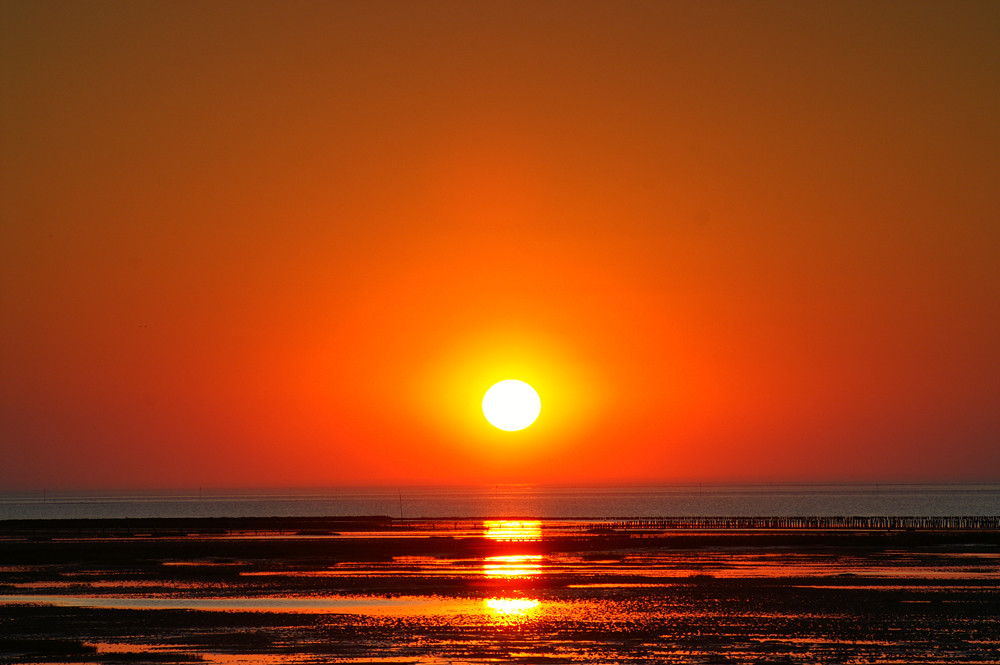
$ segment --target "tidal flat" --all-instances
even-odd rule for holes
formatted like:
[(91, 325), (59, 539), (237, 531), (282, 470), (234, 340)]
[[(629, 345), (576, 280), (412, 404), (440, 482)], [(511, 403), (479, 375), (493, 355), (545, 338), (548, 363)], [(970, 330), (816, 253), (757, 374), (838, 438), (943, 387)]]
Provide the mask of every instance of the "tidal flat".
[(611, 524), (526, 520), (401, 521), (384, 518), (285, 520), (126, 520), (12, 521), (0, 524), (0, 662), (74, 663), (639, 663), (1000, 663), (1000, 534), (993, 530), (674, 530), (620, 529)]

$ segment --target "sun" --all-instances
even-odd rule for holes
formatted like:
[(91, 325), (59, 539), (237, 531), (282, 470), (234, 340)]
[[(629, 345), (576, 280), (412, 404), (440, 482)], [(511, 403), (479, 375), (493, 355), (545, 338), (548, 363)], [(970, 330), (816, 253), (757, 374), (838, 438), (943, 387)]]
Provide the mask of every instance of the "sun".
[(508, 431), (522, 430), (532, 424), (537, 418), (541, 409), (541, 402), (538, 393), (528, 384), (520, 380), (510, 379), (495, 383), (483, 397), (482, 406), (485, 417), (491, 424), (500, 429)]

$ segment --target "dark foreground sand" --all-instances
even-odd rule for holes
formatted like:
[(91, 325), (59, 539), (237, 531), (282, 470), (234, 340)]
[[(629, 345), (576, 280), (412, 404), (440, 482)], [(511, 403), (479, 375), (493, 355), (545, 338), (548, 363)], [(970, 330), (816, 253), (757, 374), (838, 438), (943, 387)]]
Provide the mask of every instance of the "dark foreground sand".
[(475, 523), (400, 524), (385, 520), (306, 522), (283, 520), (268, 523), (184, 521), (0, 523), (0, 662), (152, 662), (635, 663), (1000, 663), (1000, 535), (995, 532), (812, 532), (696, 533), (590, 532), (554, 529), (501, 541), (484, 536)]

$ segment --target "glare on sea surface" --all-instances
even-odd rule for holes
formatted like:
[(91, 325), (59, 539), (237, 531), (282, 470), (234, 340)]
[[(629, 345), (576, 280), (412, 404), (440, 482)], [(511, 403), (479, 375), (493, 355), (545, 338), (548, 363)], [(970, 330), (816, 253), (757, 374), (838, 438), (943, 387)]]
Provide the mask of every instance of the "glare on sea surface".
[(492, 598), (483, 600), (488, 616), (500, 622), (508, 622), (512, 620), (520, 620), (528, 618), (540, 607), (540, 601), (535, 599), (519, 598)]
[(542, 568), (542, 555), (502, 555), (488, 557), (484, 560), (483, 572), (486, 577), (520, 578), (540, 575)]
[(541, 540), (541, 521), (535, 520), (486, 520), (484, 524), (484, 534), (486, 538), (499, 542), (528, 542)]

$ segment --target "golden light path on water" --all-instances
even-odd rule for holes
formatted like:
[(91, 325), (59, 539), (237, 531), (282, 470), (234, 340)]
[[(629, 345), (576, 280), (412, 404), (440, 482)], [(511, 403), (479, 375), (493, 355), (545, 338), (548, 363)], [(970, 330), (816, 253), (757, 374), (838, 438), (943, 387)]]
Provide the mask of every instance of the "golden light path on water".
[[(506, 554), (486, 557), (483, 562), (483, 573), (485, 577), (512, 579), (533, 577), (541, 574), (543, 566), (543, 556), (539, 554)], [(542, 536), (541, 521), (535, 520), (490, 520), (484, 522), (484, 537), (499, 543), (527, 543), (540, 541)], [(488, 618), (498, 623), (520, 622), (530, 620), (541, 609), (541, 600), (532, 598), (498, 598), (484, 599), (483, 604)]]
[(542, 555), (501, 555), (486, 558), (483, 565), (483, 572), (486, 577), (497, 578), (495, 577), (515, 578), (539, 575), (542, 570)]
[[(543, 557), (539, 554), (506, 554), (485, 557), (483, 564), (483, 572), (486, 577), (497, 578), (514, 578), (536, 576), (542, 572)], [(541, 521), (535, 520), (489, 520), (484, 522), (484, 535), (487, 539), (500, 543), (526, 543), (540, 541), (542, 536)]]
[(484, 524), (484, 534), (486, 538), (499, 542), (527, 542), (540, 541), (542, 536), (541, 520), (486, 520)]
[(488, 614), (492, 618), (503, 622), (507, 622), (512, 619), (527, 619), (539, 608), (541, 604), (540, 600), (525, 598), (491, 598), (483, 601)]

